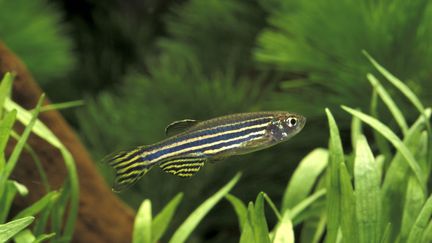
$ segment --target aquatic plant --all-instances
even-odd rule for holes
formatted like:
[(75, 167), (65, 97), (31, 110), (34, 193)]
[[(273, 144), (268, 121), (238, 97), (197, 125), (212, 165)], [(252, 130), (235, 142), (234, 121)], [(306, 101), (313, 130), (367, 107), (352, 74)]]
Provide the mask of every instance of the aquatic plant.
[[(358, 110), (343, 106), (343, 110), (352, 115), (351, 138), (353, 152), (349, 154), (344, 153), (337, 123), (329, 109), (326, 110), (330, 133), (329, 145), (328, 149), (320, 148), (313, 150), (299, 163), (286, 188), (279, 209), (267, 193), (262, 192), (258, 194), (256, 201), (246, 204), (236, 196), (229, 194), (224, 196), (232, 205), (237, 215), (241, 232), (240, 241), (246, 243), (285, 242), (321, 242), (324, 238), (326, 242), (395, 242), (430, 242), (432, 238), (432, 197), (429, 192), (431, 188), (428, 182), (431, 170), (432, 138), (430, 123), (432, 108), (425, 108), (416, 95), (401, 81), (366, 54), (369, 60), (382, 76), (399, 91), (418, 112), (418, 118), (413, 124), (409, 125), (393, 98), (386, 91), (377, 77), (369, 73), (367, 77), (373, 88), (373, 92), (370, 115)], [(136, 242), (148, 243), (156, 241), (150, 237), (155, 229), (152, 225), (150, 201), (145, 199), (136, 220), (136, 228), (140, 228), (134, 234)], [(399, 126), (401, 137), (385, 124), (379, 120), (377, 110), (378, 98), (382, 100)], [(180, 194), (156, 217), (159, 221), (163, 217), (166, 227), (181, 197)], [(277, 218), (277, 224), (270, 230), (264, 208), (266, 203)], [(364, 134), (368, 132), (366, 126), (371, 128), (377, 145), (372, 147)], [(187, 236), (197, 224), (197, 223), (179, 227), (177, 232), (187, 229), (183, 234)], [(176, 233), (170, 242), (183, 243), (187, 238), (175, 238)], [(395, 150), (389, 149), (392, 145)]]
[[(0, 197), (0, 243), (12, 238), (17, 242), (40, 242), (49, 239), (53, 242), (68, 242), (72, 239), (78, 207), (78, 179), (73, 158), (69, 152), (51, 131), (37, 118), (39, 113), (49, 107), (42, 107), (44, 96), (40, 98), (38, 103), (32, 111), (28, 111), (21, 107), (10, 99), (10, 92), (14, 76), (7, 72), (0, 84)], [(23, 150), (30, 154), (36, 165), (46, 192), (44, 196), (19, 212), (15, 215), (10, 215), (10, 211), (13, 200), (18, 196), (26, 197), (30, 189), (11, 178), (12, 172), (17, 168), (17, 164)], [(31, 133), (34, 133), (59, 150), (68, 172), (68, 176), (62, 187), (57, 190), (52, 190), (49, 185), (47, 177), (37, 155), (26, 141)], [(10, 139), (17, 140), (16, 144), (9, 157), (6, 159), (5, 149)], [(25, 127), (22, 135), (16, 132), (13, 125), (18, 122), (23, 123)], [(49, 109), (56, 107), (52, 105)]]
[(54, 4), (44, 0), (28, 1), (20, 0), (14, 1), (0, 1), (0, 39), (15, 53), (19, 55), (28, 68), (41, 83), (42, 85), (46, 85), (63, 77), (71, 70), (74, 64), (75, 60), (72, 54), (72, 42), (67, 36), (67, 32), (60, 13)]

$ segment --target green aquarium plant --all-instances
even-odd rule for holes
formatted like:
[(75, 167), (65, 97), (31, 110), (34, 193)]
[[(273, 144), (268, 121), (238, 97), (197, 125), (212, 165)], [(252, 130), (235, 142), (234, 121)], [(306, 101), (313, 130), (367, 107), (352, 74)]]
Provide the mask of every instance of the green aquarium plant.
[(75, 61), (72, 52), (72, 41), (67, 36), (67, 31), (62, 23), (62, 17), (54, 3), (43, 0), (28, 1), (22, 0), (14, 1), (0, 1), (0, 41), (2, 42), (16, 54), (17, 54), (33, 74), (37, 80), (41, 80), (41, 84), (45, 85), (53, 81), (57, 81), (72, 69)]
[[(247, 205), (239, 198), (231, 194), (226, 194), (225, 198), (230, 202), (238, 218), (240, 233), (240, 242), (254, 242), (258, 243), (269, 242), (279, 243), (304, 242), (368, 242), (430, 242), (432, 238), (432, 197), (430, 193), (431, 188), (429, 183), (431, 169), (431, 135), (430, 120), (432, 109), (426, 108), (414, 93), (401, 81), (365, 53), (369, 60), (380, 74), (401, 93), (418, 112), (418, 119), (411, 124), (406, 119), (394, 99), (384, 90), (378, 78), (371, 74), (366, 75), (373, 87), (371, 110), (372, 115), (342, 105), (343, 110), (352, 116), (351, 131), (351, 143), (354, 150), (350, 153), (344, 152), (343, 144), (336, 120), (329, 109), (325, 110), (329, 124), (330, 136), (328, 149), (318, 148), (309, 153), (299, 164), (290, 179), (278, 208), (266, 192), (259, 193), (255, 201)], [(151, 236), (140, 235), (149, 239), (152, 235), (150, 201), (146, 200), (139, 211), (147, 210), (146, 214), (138, 215), (136, 223), (144, 225), (139, 232), (147, 232)], [(382, 100), (394, 119), (399, 125), (398, 131), (394, 131), (377, 117), (377, 108), (378, 99)], [(169, 216), (165, 216), (165, 222), (170, 222), (172, 211), (179, 201), (180, 194), (162, 212), (170, 211)], [(270, 225), (265, 213), (265, 203), (277, 218), (277, 224)], [(365, 134), (372, 134), (374, 139), (366, 138)], [(176, 230), (181, 233), (183, 225)], [(163, 217), (158, 215), (154, 221)], [(135, 242), (153, 242), (141, 240)]]
[[(31, 112), (24, 109), (10, 99), (10, 92), (14, 76), (7, 72), (0, 84), (0, 189), (0, 243), (12, 238), (17, 242), (40, 242), (49, 239), (53, 242), (71, 242), (78, 210), (78, 179), (74, 161), (70, 153), (52, 132), (37, 118), (42, 109), (42, 103), (44, 96), (40, 98), (38, 104)], [(36, 164), (46, 191), (44, 196), (15, 215), (10, 215), (10, 211), (13, 200), (18, 196), (25, 197), (29, 192), (29, 188), (10, 177), (13, 171), (19, 167), (18, 161), (23, 150), (28, 152)], [(25, 142), (31, 133), (34, 133), (55, 147), (59, 149), (67, 169), (68, 177), (62, 187), (57, 190), (52, 190), (49, 185), (41, 163), (30, 145)], [(9, 139), (14, 139), (18, 142), (8, 158), (6, 158), (5, 149)], [(18, 134), (12, 127), (18, 122), (24, 124), (25, 128), (22, 134)]]

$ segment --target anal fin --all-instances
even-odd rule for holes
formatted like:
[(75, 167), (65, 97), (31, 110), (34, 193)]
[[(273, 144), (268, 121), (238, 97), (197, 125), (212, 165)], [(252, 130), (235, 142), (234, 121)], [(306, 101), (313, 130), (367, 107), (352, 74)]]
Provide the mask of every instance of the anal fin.
[(206, 158), (188, 157), (184, 157), (186, 158), (177, 158), (166, 161), (161, 163), (160, 166), (161, 169), (166, 172), (180, 177), (190, 177), (192, 176), (200, 170), (204, 165), (207, 160)]

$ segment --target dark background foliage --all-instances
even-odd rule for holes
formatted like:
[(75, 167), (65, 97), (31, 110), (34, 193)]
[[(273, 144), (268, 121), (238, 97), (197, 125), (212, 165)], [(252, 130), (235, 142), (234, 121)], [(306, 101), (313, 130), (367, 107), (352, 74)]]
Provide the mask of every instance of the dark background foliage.
[[(164, 126), (175, 120), (190, 118), (202, 120), (228, 113), (264, 110), (287, 110), (304, 114), (309, 120), (303, 132), (287, 143), (259, 152), (208, 165), (196, 176), (189, 180), (180, 179), (156, 170), (145, 176), (136, 186), (119, 196), (135, 208), (144, 198), (151, 198), (156, 212), (179, 191), (185, 192), (185, 199), (177, 222), (238, 171), (243, 171), (244, 175), (235, 190), (236, 195), (246, 200), (252, 200), (259, 191), (266, 191), (277, 203), (297, 162), (312, 148), (326, 145), (327, 131), (323, 108), (330, 107), (338, 118), (342, 134), (346, 136), (350, 121), (340, 115), (339, 103), (368, 110), (371, 90), (364, 73), (374, 72), (360, 50), (366, 50), (382, 64), (403, 80), (430, 106), (431, 100), (432, 31), (430, 24), (432, 17), (432, 4), (426, 0), (413, 1), (391, 0), (294, 1), (188, 0), (137, 1), (103, 0), (37, 0), (21, 5), (16, 1), (0, 1), (0, 36), (9, 47), (19, 54), (54, 101), (85, 99), (85, 107), (63, 112), (81, 135), (96, 160), (112, 152), (164, 139)], [(222, 203), (213, 211), (213, 215), (198, 228), (194, 240), (200, 242), (204, 240), (218, 242), (224, 239), (232, 241), (238, 236), (236, 219), (227, 204)], [(112, 176), (110, 168), (99, 166), (111, 184)], [(14, 15), (5, 9), (15, 9)]]

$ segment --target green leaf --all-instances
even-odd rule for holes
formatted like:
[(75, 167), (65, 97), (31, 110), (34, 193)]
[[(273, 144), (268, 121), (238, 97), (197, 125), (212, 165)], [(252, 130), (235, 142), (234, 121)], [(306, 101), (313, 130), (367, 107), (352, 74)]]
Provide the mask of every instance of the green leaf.
[(252, 202), (251, 201), (248, 205), (248, 211), (247, 216), (244, 222), (243, 229), (240, 238), (240, 243), (259, 243), (261, 242), (256, 242), (252, 223), (252, 219), (254, 212), (254, 207)]
[[(4, 118), (0, 121), (0, 150), (4, 157), (4, 151), (8, 141), (11, 131), (16, 119), (16, 110), (12, 110), (12, 111), (7, 113)], [(0, 164), (0, 173), (3, 169), (5, 165)]]
[[(373, 131), (374, 138), (381, 154), (383, 154), (383, 155), (385, 159), (384, 164), (386, 167), (388, 162), (389, 162), (393, 155), (388, 142), (378, 131), (374, 130)], [(378, 95), (376, 90), (374, 89), (372, 94), (370, 108), (370, 114), (377, 119), (379, 119), (378, 108)], [(354, 146), (353, 149), (357, 145), (352, 145)]]
[[(417, 109), (423, 116), (426, 122), (427, 121), (428, 121), (425, 111), (425, 109), (423, 105), (419, 99), (412, 90), (410, 90), (408, 86), (392, 74), (377, 62), (365, 51), (363, 51), (363, 53), (369, 60), (373, 65), (384, 77), (404, 94), (408, 99)], [(427, 123), (427, 125), (429, 133), (430, 135), (430, 126), (428, 122)]]
[(14, 242), (17, 243), (33, 243), (36, 239), (36, 238), (33, 234), (29, 229), (26, 229), (22, 231), (21, 232), (14, 236)]
[(59, 198), (59, 193), (55, 191), (53, 191), (42, 197), (42, 198), (35, 202), (31, 205), (20, 212), (14, 217), (14, 219), (29, 216), (34, 216), (47, 207), (53, 201), (57, 200), (58, 196)]
[[(41, 211), (39, 215), (38, 214), (38, 219), (35, 223), (35, 224), (33, 228), (33, 233), (36, 235), (42, 235), (44, 231), (45, 233), (46, 228), (50, 215), (50, 214), (53, 210), (55, 203), (55, 201), (51, 201), (47, 207)], [(55, 222), (51, 222), (51, 225), (54, 226)], [(57, 234), (55, 233), (51, 233), (55, 235), (53, 237)], [(54, 230), (54, 227), (52, 227), (52, 230)], [(57, 227), (60, 228), (60, 226)]]
[[(37, 108), (31, 113), (21, 107), (10, 99), (6, 99), (5, 104), (5, 109), (10, 111), (13, 110), (17, 110), (17, 117), (22, 123), (28, 127), (34, 121), (34, 126), (31, 130), (36, 134), (53, 146), (59, 149), (64, 161), (68, 173), (67, 188), (67, 196), (62, 200), (60, 199), (64, 204), (60, 206), (56, 204), (60, 210), (54, 210), (55, 217), (52, 218), (58, 223), (53, 225), (53, 227), (60, 227), (64, 217), (67, 216), (63, 230), (63, 235), (60, 234), (60, 228), (56, 231), (56, 237), (60, 237), (65, 240), (71, 240), (78, 212), (79, 188), (78, 177), (74, 160), (71, 154), (67, 149), (47, 126), (44, 125), (41, 121), (37, 120), (33, 121), (32, 113), (37, 112)], [(68, 203), (68, 210), (67, 214), (64, 214), (68, 199), (70, 199)], [(24, 132), (20, 139), (24, 139), (26, 134)], [(65, 193), (66, 189), (62, 191)]]
[(322, 242), (322, 241), (326, 227), (327, 220), (326, 219), (326, 214), (325, 210), (322, 210), (322, 214), (317, 217), (311, 218), (305, 221), (302, 225), (302, 229), (299, 242), (304, 243), (318, 243)]
[(23, 134), (22, 134), (20, 139), (17, 143), (5, 167), (4, 173), (2, 179), (4, 180), (8, 178), (14, 169), (22, 150), (32, 130), (34, 125), (35, 125), (40, 108), (44, 99), (44, 95), (42, 95), (39, 100), (34, 111), (32, 113), (31, 119), (30, 119), (28, 124), (24, 130)]
[(1, 224), (0, 227), (0, 242), (5, 242), (14, 236), (33, 222), (34, 218), (35, 217), (26, 217), (20, 219), (14, 220), (5, 224)]
[(376, 77), (371, 74), (367, 74), (367, 77), (369, 81), (376, 90), (378, 94), (384, 102), (390, 111), (394, 118), (397, 123), (401, 129), (402, 133), (405, 134), (408, 130), (408, 126), (406, 121), (401, 111), (387, 92), (382, 86)]
[(340, 223), (341, 201), (341, 190), (339, 174), (339, 165), (344, 163), (344, 155), (341, 141), (338, 128), (333, 116), (329, 109), (325, 109), (328, 119), (330, 132), (329, 153), (328, 171), (327, 178), (327, 231), (326, 242), (331, 243), (336, 242), (338, 232)]
[[(32, 132), (33, 132), (48, 142), (55, 147), (60, 148), (64, 146), (62, 144), (47, 126), (43, 124), (40, 120), (36, 119), (33, 123)], [(32, 119), (34, 119), (33, 115), (37, 110), (36, 108), (29, 112), (13, 101), (9, 99), (6, 99), (5, 104), (5, 109), (9, 111), (16, 110), (17, 112), (17, 119), (25, 125), (29, 126)], [(38, 102), (42, 102), (43, 97), (42, 96)], [(39, 105), (39, 112), (41, 107)]]
[(430, 196), (427, 200), (417, 218), (414, 224), (408, 237), (407, 243), (408, 242), (420, 242), (421, 239), (432, 215), (432, 196)]
[(143, 201), (143, 202), (139, 208), (137, 214), (135, 218), (133, 234), (133, 243), (151, 243), (152, 235), (151, 237), (152, 229), (152, 216), (151, 201), (147, 199)]
[(411, 175), (408, 179), (408, 183), (405, 195), (404, 204), (401, 227), (399, 238), (402, 242), (406, 242), (406, 241), (418, 215), (422, 208), (426, 199), (426, 195), (423, 192), (421, 187), (415, 179)]
[(26, 186), (16, 181), (13, 180), (9, 182), (12, 182), (15, 187), (17, 191), (21, 196), (25, 196), (28, 195), (29, 192)]
[(229, 194), (228, 193), (225, 197), (231, 204), (233, 207), (237, 215), (239, 223), (240, 228), (240, 232), (243, 232), (243, 228), (246, 220), (247, 220), (247, 215), (248, 211), (245, 204), (238, 198), (233, 195)]
[(294, 222), (295, 226), (296, 225), (299, 223), (300, 223), (297, 219), (302, 212), (307, 211), (308, 207), (309, 207), (315, 202), (326, 194), (326, 189), (321, 189), (304, 199), (296, 205), (290, 210), (289, 211), (290, 217)]
[[(428, 164), (432, 163), (432, 131), (430, 123), (429, 118), (423, 105), (419, 98), (416, 95), (408, 86), (392, 74), (382, 66), (378, 63), (364, 50), (363, 53), (369, 60), (378, 71), (391, 83), (403, 93), (406, 97), (416, 108), (420, 113), (423, 118), (426, 125), (427, 131), (429, 135), (428, 148), (428, 159), (427, 157)], [(422, 184), (420, 180), (420, 184)]]
[(169, 242), (172, 243), (182, 243), (186, 241), (186, 240), (202, 219), (228, 192), (232, 189), (242, 175), (238, 173), (231, 181), (222, 188), (198, 207), (180, 226), (175, 232)]
[(281, 211), (283, 212), (289, 208), (293, 207), (304, 199), (310, 192), (315, 184), (317, 179), (324, 169), (326, 168), (328, 160), (328, 152), (324, 149), (319, 148), (314, 150), (304, 157), (297, 167), (292, 176), (286, 188), (282, 201), (282, 206)]
[(413, 155), (407, 148), (399, 138), (392, 132), (390, 128), (389, 128), (379, 121), (374, 118), (363, 113), (355, 110), (348, 107), (342, 106), (343, 109), (354, 116), (358, 117), (360, 119), (365, 123), (372, 127), (387, 139), (395, 146), (397, 150), (401, 152), (402, 156), (406, 159), (406, 161), (413, 171), (422, 186), (423, 190), (426, 191), (425, 185), (426, 185), (425, 179), (422, 175), (421, 169), (418, 164)]
[(390, 243), (390, 237), (391, 229), (391, 225), (392, 224), (388, 223), (384, 230), (383, 234), (382, 235), (382, 239), (381, 237), (380, 243)]
[(365, 137), (364, 136), (360, 136), (356, 146), (354, 174), (356, 199), (356, 216), (358, 228), (359, 242), (370, 243), (379, 242), (381, 229), (381, 208), (380, 181), (378, 167), (375, 161), (374, 157)]
[(7, 97), (11, 96), (10, 95), (11, 90), (14, 77), (11, 73), (7, 72), (3, 77), (0, 84), (0, 120), (3, 116), (3, 113), (2, 115), (4, 103)]
[(422, 241), (420, 242), (432, 242), (432, 221), (430, 221), (427, 227), (424, 232), (422, 237)]
[[(398, 150), (387, 170), (382, 187), (382, 205), (387, 205), (382, 208), (383, 214), (383, 223), (391, 223), (390, 242), (393, 242), (399, 234), (403, 208), (404, 208), (405, 192), (407, 187), (408, 177), (414, 176), (411, 171), (405, 159)], [(420, 139), (422, 131), (424, 128), (424, 120), (421, 116), (410, 128), (407, 133), (403, 142), (408, 149), (415, 152), (420, 146)], [(429, 114), (430, 116), (430, 109)]]
[(17, 190), (15, 186), (12, 181), (8, 180), (3, 188), (3, 194), (0, 198), (0, 223), (4, 223), (6, 220), (8, 216), (10, 208), (17, 192)]
[[(341, 213), (341, 228), (344, 242), (349, 242), (354, 243), (358, 242), (358, 226), (355, 221), (356, 206), (356, 202), (353, 187), (351, 183), (351, 179), (348, 171), (345, 164), (341, 164), (339, 169), (340, 173), (341, 195), (341, 209), (343, 213)], [(359, 134), (359, 139), (361, 136)]]
[(282, 218), (282, 217), (276, 206), (269, 196), (264, 192), (262, 192), (264, 198), (267, 202), (270, 207), (273, 211), (278, 220), (281, 220)]
[(61, 103), (51, 104), (41, 107), (41, 112), (44, 112), (54, 110), (61, 110), (85, 105), (83, 100), (76, 100), (74, 101), (65, 102)]
[(256, 242), (265, 243), (270, 243), (269, 233), (265, 215), (264, 208), (264, 202), (263, 193), (259, 193), (256, 200), (254, 207), (254, 213), (252, 217), (252, 224), (254, 232)]
[(356, 145), (358, 137), (361, 136), (362, 132), (362, 127), (361, 120), (354, 116), (352, 117), (351, 128), (351, 140), (352, 148), (356, 149)]
[(154, 219), (152, 223), (152, 235), (151, 233), (152, 238), (151, 242), (157, 242), (162, 236), (165, 232), (168, 226), (171, 221), (174, 214), (177, 208), (183, 197), (183, 193), (178, 193), (163, 209)]
[(294, 243), (295, 241), (294, 236), (294, 232), (293, 227), (288, 211), (286, 211), (283, 215), (282, 219), (279, 223), (276, 228), (275, 236), (273, 242), (274, 243)]
[(39, 243), (50, 239), (54, 237), (55, 235), (55, 233), (51, 233), (47, 234), (42, 234), (38, 236), (37, 237), (32, 243)]

